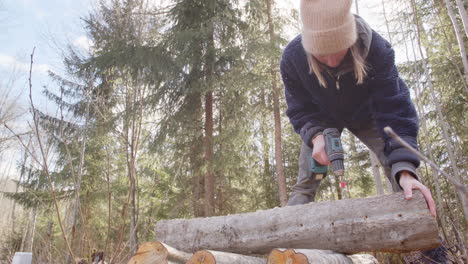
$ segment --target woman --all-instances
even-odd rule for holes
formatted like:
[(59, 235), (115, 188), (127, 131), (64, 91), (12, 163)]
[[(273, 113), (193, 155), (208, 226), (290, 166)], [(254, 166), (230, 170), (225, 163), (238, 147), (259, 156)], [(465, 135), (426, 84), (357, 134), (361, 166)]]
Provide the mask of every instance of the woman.
[(417, 148), (418, 118), (406, 84), (399, 78), (395, 63), (394, 52), (390, 44), (368, 26), (364, 19), (350, 14), (352, 0), (301, 0), (300, 11), (302, 23), (302, 33), (290, 42), (284, 50), (280, 65), (288, 108), (286, 113), (296, 132), (300, 134), (303, 140), (300, 157), (299, 176), (287, 205), (303, 204), (314, 201), (315, 194), (322, 177), (310, 172), (308, 159), (311, 155), (318, 163), (326, 165), (330, 163), (325, 151), (322, 131), (326, 128), (336, 128), (340, 131), (347, 128), (372, 150), (378, 157), (385, 170), (386, 177), (390, 180), (394, 193), (403, 190), (406, 199), (411, 199), (413, 189), (419, 189), (424, 196), (432, 215), (436, 216), (435, 204), (429, 189), (419, 181), (416, 170), (420, 162), (418, 157), (387, 136), (383, 131), (384, 126), (389, 126), (413, 147)]

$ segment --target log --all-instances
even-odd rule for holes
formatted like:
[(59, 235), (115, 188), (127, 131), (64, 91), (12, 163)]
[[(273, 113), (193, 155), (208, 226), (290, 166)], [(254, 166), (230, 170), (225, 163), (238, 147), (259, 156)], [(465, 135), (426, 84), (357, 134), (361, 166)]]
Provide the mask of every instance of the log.
[(186, 264), (266, 264), (266, 259), (260, 258), (231, 253), (214, 251), (208, 250), (201, 251), (197, 251), (192, 257)]
[(353, 262), (355, 264), (361, 263), (362, 264), (377, 264), (379, 263), (377, 259), (373, 256), (369, 254), (356, 254), (352, 255), (348, 255), (348, 256)]
[(300, 249), (275, 249), (271, 251), (268, 257), (268, 264), (378, 264), (378, 262), (373, 256), (366, 254), (358, 254), (349, 256), (328, 250)]
[(431, 216), (422, 194), (418, 191), (414, 191), (413, 199), (408, 201), (404, 197), (402, 193), (364, 198), (324, 202), (278, 208), (250, 213), (204, 218), (167, 220), (159, 221), (156, 227), (156, 238), (160, 241), (177, 246), (181, 250), (188, 252), (194, 252), (203, 249), (244, 254), (267, 254), (274, 248), (324, 249), (347, 254), (378, 251), (398, 253), (431, 249), (440, 245), (435, 218)]
[(174, 264), (185, 263), (191, 258), (192, 254), (180, 251), (166, 244), (159, 242), (147, 242), (139, 246), (138, 250), (135, 254), (129, 261), (128, 264), (151, 264), (155, 263), (162, 264)]

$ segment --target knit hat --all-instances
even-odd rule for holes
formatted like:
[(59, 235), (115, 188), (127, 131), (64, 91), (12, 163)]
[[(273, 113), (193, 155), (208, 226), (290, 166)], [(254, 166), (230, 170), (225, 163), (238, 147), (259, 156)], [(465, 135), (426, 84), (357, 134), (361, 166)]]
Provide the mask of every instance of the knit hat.
[(300, 15), (302, 23), (302, 44), (306, 52), (316, 55), (323, 55), (332, 54), (346, 49), (350, 47), (356, 42), (357, 38), (355, 19), (350, 10), (352, 4), (352, 0), (301, 0), (300, 7)]

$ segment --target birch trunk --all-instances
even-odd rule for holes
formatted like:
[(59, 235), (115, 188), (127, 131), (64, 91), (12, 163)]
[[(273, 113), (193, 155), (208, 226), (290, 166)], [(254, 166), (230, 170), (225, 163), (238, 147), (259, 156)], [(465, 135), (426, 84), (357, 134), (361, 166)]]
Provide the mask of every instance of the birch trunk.
[(355, 0), (355, 2), (356, 14), (359, 15), (359, 5), (358, 0)]
[[(411, 76), (414, 78), (415, 101), (416, 109), (418, 113), (423, 133), (423, 135), (428, 136), (429, 134), (426, 123), (426, 117), (424, 111), (423, 105), (420, 101), (421, 97), (420, 84), (420, 74), (416, 74)], [(438, 206), (438, 210), (437, 214), (440, 219), (442, 223), (441, 228), (444, 230), (445, 223), (443, 210), (442, 199), (441, 191), (437, 173), (431, 173), (432, 178), (436, 189), (436, 198)], [(432, 148), (426, 137), (422, 137), (424, 141), (425, 148), (427, 151), (431, 160), (435, 160), (434, 157)], [(408, 43), (405, 34), (403, 34), (403, 41), (405, 45), (406, 60), (411, 61), (409, 54), (407, 43)], [(417, 61), (416, 53), (413, 40), (410, 36), (410, 39), (413, 56), (413, 61)], [(401, 29), (403, 28), (400, 20), (400, 25)]]
[(262, 254), (279, 247), (311, 249), (325, 249), (345, 253), (350, 253), (366, 251), (378, 251), (401, 252), (429, 249), (439, 245), (436, 220), (431, 216), (424, 199), (420, 192), (416, 191), (412, 200), (405, 200), (402, 193), (366, 198), (324, 202), (278, 208), (250, 213), (206, 218), (166, 220), (158, 221), (156, 229), (156, 238), (160, 241), (168, 244), (177, 245), (180, 250), (191, 252), (207, 248), (212, 250), (244, 254), (257, 253)]
[(464, 44), (463, 37), (462, 33), (459, 27), (459, 25), (453, 10), (450, 0), (444, 0), (447, 8), (448, 13), (453, 25), (455, 32), (463, 64), (464, 68), (465, 81), (468, 82), (468, 60)]
[(414, 19), (416, 27), (417, 33), (417, 39), (418, 47), (427, 81), (431, 96), (432, 101), (435, 103), (438, 120), (443, 132), (446, 143), (447, 148), (450, 162), (454, 173), (457, 180), (461, 182), (460, 172), (456, 163), (456, 158), (454, 155), (454, 148), (453, 148), (444, 115), (443, 115), (441, 106), (434, 89), (426, 59), (425, 60), (423, 49), (420, 38), (421, 33), (420, 30), (420, 25), (417, 12), (416, 6), (413, 0), (411, 2), (414, 15)]
[(372, 171), (374, 178), (376, 186), (377, 194), (379, 195), (383, 195), (384, 193), (383, 185), (382, 184), (380, 170), (379, 166), (379, 162), (375, 154), (371, 151), (369, 151), (371, 163)]
[[(278, 86), (276, 64), (276, 59), (272, 59), (270, 63), (270, 68), (271, 82), (273, 93), (273, 107), (275, 127), (275, 157), (276, 173), (279, 191), (279, 195), (280, 201), (281, 206), (286, 206), (287, 202), (287, 196), (286, 181), (284, 173), (283, 158), (282, 143), (282, 139), (280, 111), (279, 88)], [(275, 43), (274, 38), (274, 28), (272, 16), (273, 0), (266, 0), (267, 6), (268, 27), (270, 42), (271, 46), (273, 47)]]
[(436, 17), (438, 21), (444, 37), (446, 42), (447, 42), (447, 51), (450, 55), (449, 60), (453, 65), (457, 71), (457, 73), (460, 77), (462, 81), (463, 86), (466, 92), (468, 93), (468, 84), (465, 78), (465, 76), (463, 70), (459, 66), (457, 61), (455, 60), (458, 60), (458, 55), (453, 52), (453, 47), (451, 42), (447, 34), (446, 28), (441, 18), (442, 6), (445, 3), (433, 3), (438, 5), (436, 9), (437, 11)]
[[(439, 123), (442, 128), (443, 134), (445, 139), (448, 152), (449, 159), (456, 179), (460, 182), (462, 182), (460, 173), (456, 163), (456, 159), (454, 155), (454, 151), (448, 131), (447, 123), (445, 121), (441, 108), (440, 103), (436, 95), (431, 79), (428, 68), (427, 63), (424, 57), (423, 46), (422, 48), (420, 34), (421, 36), (419, 21), (415, 1), (411, 0), (411, 7), (413, 11), (414, 15), (414, 19), (416, 27), (417, 33), (417, 40), (419, 52), (422, 59), (424, 69), (427, 80), (428, 85), (430, 90), (431, 98), (434, 102), (436, 106), (436, 111)], [(468, 211), (465, 206), (465, 202), (466, 197), (460, 188), (456, 188), (457, 197), (460, 202), (461, 200), (461, 207), (464, 213), (465, 217), (468, 215)]]
[(381, 1), (382, 5), (382, 9), (385, 23), (388, 36), (389, 40), (390, 43), (393, 44), (392, 41), (392, 39), (390, 31), (389, 24), (386, 12), (385, 5), (385, 0), (383, 0)]
[(464, 29), (466, 35), (468, 38), (468, 16), (465, 8), (464, 5), (463, 1), (459, 0), (456, 0), (457, 5), (460, 15)]

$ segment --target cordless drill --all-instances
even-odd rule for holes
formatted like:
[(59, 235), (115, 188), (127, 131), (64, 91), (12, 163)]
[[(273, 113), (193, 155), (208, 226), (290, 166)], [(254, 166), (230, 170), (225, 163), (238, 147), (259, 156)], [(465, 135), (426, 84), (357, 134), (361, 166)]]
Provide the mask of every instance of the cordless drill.
[[(339, 177), (344, 175), (344, 153), (338, 129), (334, 128), (326, 128), (323, 132), (325, 143), (325, 149), (328, 157), (331, 163), (332, 170), (335, 176)], [(320, 180), (325, 176), (328, 170), (328, 166), (320, 164), (314, 159), (310, 155), (310, 164), (309, 169), (316, 175), (316, 179)]]

